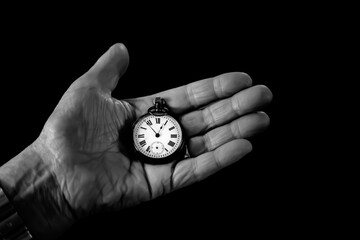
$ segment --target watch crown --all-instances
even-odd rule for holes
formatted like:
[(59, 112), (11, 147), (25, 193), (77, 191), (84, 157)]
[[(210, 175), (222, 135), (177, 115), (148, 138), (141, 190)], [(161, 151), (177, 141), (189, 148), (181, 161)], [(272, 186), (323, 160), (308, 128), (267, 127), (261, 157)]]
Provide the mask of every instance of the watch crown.
[(156, 97), (154, 102), (155, 108), (156, 109), (160, 109), (164, 107), (165, 107), (166, 103), (164, 99), (159, 97)]
[(157, 97), (156, 97), (154, 101), (154, 106), (150, 108), (149, 108), (148, 112), (151, 114), (167, 114), (169, 110), (168, 109), (166, 106), (166, 102), (163, 98)]

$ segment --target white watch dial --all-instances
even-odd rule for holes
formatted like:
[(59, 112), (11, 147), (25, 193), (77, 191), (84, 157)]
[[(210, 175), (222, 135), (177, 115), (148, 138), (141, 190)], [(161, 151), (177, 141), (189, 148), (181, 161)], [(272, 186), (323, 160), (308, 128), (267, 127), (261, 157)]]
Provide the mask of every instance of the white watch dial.
[(169, 156), (178, 150), (181, 145), (182, 141), (182, 133), (181, 128), (178, 122), (172, 117), (168, 115), (161, 116), (149, 115), (140, 120), (135, 126), (133, 134), (134, 143), (137, 150), (144, 155), (151, 158), (164, 158)]

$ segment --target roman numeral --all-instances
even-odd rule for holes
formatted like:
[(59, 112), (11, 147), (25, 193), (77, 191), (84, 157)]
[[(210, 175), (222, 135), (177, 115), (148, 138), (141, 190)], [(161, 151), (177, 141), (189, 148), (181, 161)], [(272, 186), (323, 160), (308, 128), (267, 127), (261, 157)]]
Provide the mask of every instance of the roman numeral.
[(165, 149), (167, 152), (169, 151), (165, 148)]
[(152, 124), (151, 120), (147, 120), (149, 121), (146, 121), (146, 124), (150, 126), (151, 124), (152, 126)]
[(168, 120), (166, 120), (166, 123), (165, 121), (164, 126), (167, 124)]
[(160, 118), (156, 118), (156, 124), (160, 124)]
[(171, 134), (171, 138), (177, 138), (177, 134)]
[(139, 133), (138, 138), (144, 138), (145, 137), (144, 134), (140, 134)]
[(140, 146), (143, 147), (146, 145), (146, 141), (144, 140), (143, 140), (139, 142)]
[(174, 142), (170, 141), (168, 143), (169, 146), (173, 147), (175, 144)]
[(148, 146), (146, 150), (148, 152), (150, 152), (150, 146)]
[(143, 127), (139, 127), (142, 129), (147, 130), (147, 128)]
[(170, 132), (172, 130), (176, 128), (173, 126), (170, 128), (169, 129)]

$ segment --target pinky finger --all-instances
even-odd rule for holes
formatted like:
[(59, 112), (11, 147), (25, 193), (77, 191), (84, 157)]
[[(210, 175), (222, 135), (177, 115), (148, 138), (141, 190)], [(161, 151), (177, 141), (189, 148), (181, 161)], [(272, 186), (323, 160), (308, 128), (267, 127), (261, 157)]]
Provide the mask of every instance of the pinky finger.
[(252, 151), (252, 145), (248, 140), (244, 139), (237, 139), (225, 144), (213, 151), (204, 153), (200, 155), (195, 158), (190, 158), (185, 160), (178, 163), (174, 170), (173, 177), (173, 183), (174, 189), (178, 189), (204, 179), (225, 167), (239, 160), (247, 154)]

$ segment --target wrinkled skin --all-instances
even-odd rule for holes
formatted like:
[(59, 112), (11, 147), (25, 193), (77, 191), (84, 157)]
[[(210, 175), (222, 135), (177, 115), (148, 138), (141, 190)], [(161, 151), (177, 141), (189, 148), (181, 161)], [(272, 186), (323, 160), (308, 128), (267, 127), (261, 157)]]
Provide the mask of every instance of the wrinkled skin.
[[(46, 123), (39, 137), (33, 144), (34, 148), (49, 167), (56, 178), (62, 192), (72, 209), (80, 217), (107, 209), (119, 209), (146, 201), (197, 181), (240, 159), (253, 149), (246, 138), (265, 129), (269, 124), (268, 115), (257, 111), (271, 101), (272, 95), (269, 89), (264, 86), (251, 86), (252, 82), (248, 75), (241, 73), (230, 73), (192, 83), (188, 85), (149, 96), (134, 99), (118, 100), (111, 96), (111, 92), (116, 86), (123, 87), (126, 83), (117, 83), (126, 70), (128, 63), (128, 52), (122, 44), (116, 44), (105, 53), (90, 70), (72, 84), (64, 95)], [(144, 165), (134, 157), (129, 146), (131, 142), (131, 126), (136, 119), (146, 113), (156, 95), (164, 98), (173, 112), (179, 115), (179, 122), (183, 125), (186, 135), (190, 158), (180, 162), (163, 165)]]

